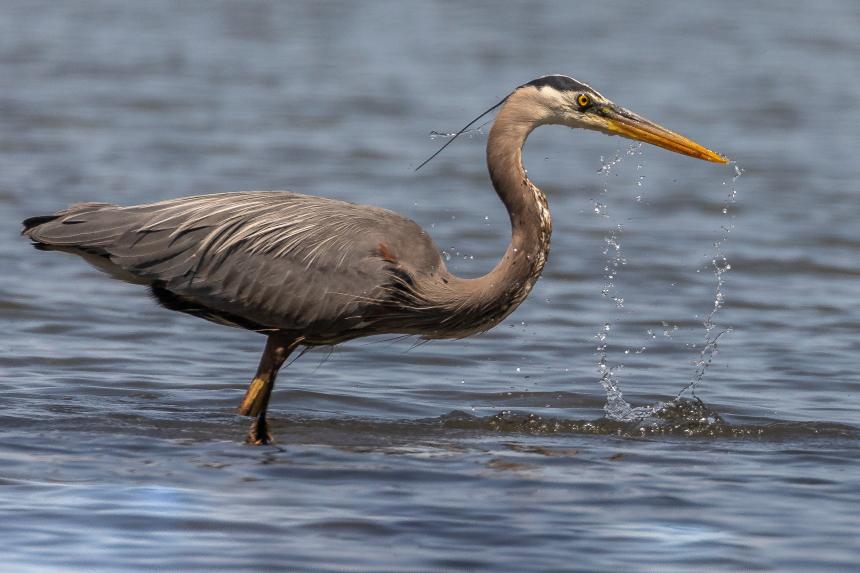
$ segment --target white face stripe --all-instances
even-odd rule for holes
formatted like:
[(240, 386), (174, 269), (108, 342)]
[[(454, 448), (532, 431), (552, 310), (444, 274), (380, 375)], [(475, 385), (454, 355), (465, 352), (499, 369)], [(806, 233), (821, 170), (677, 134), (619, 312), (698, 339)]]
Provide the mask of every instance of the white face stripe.
[[(515, 93), (519, 93), (526, 97), (522, 99), (522, 104), (527, 102), (532, 106), (539, 106), (548, 111), (543, 117), (549, 119), (548, 123), (561, 123), (575, 127), (594, 129), (601, 122), (592, 114), (582, 113), (582, 109), (578, 102), (578, 96), (585, 94), (590, 97), (593, 103), (602, 104), (611, 104), (612, 102), (587, 86), (578, 83), (574, 85), (580, 89), (560, 90), (551, 85), (536, 86), (527, 84), (519, 88)], [(541, 123), (547, 123), (544, 119)]]
[(513, 108), (509, 112), (518, 115), (522, 121), (532, 122), (533, 127), (547, 124), (564, 125), (568, 127), (600, 131), (609, 135), (614, 135), (607, 127), (606, 120), (599, 113), (585, 113), (577, 100), (579, 95), (587, 94), (594, 104), (613, 104), (600, 94), (579, 83), (571, 83), (571, 89), (559, 89), (550, 84), (541, 85), (527, 84), (520, 87), (510, 96), (506, 106)]
[(538, 92), (538, 97), (544, 104), (553, 109), (560, 110), (569, 106), (571, 100), (566, 93), (549, 86), (545, 86), (541, 88), (535, 88)]

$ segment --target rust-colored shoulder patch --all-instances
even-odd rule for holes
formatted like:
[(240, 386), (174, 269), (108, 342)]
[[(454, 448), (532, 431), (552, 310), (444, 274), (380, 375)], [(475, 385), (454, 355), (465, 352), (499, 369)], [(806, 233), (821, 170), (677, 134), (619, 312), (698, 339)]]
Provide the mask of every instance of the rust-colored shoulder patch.
[(392, 263), (398, 263), (398, 258), (385, 243), (380, 242), (378, 246), (378, 250), (380, 255), (382, 259)]

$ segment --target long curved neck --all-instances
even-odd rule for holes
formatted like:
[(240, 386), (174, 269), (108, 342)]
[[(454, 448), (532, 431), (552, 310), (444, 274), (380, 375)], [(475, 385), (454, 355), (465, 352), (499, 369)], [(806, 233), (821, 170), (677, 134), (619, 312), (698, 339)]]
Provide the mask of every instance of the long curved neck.
[(523, 115), (517, 107), (502, 107), (491, 129), (487, 145), (487, 164), (492, 184), (507, 210), (511, 221), (512, 233), (511, 241), (503, 257), (492, 271), (481, 280), (507, 285), (521, 296), (517, 304), (527, 295), (538, 278), (548, 257), (551, 231), (551, 219), (546, 197), (528, 178), (522, 163), (522, 148), (530, 132), (540, 124), (532, 117)]
[(528, 102), (512, 101), (517, 95), (516, 91), (501, 108), (491, 129), (487, 145), (487, 163), (493, 186), (508, 211), (512, 229), (511, 241), (503, 257), (489, 273), (477, 279), (452, 278), (446, 306), (452, 311), (449, 322), (453, 335), (462, 335), (491, 328), (514, 310), (527, 296), (538, 279), (548, 257), (551, 231), (551, 219), (545, 195), (528, 179), (522, 163), (522, 148), (528, 136), (534, 128), (544, 123), (534, 108), (530, 109)]

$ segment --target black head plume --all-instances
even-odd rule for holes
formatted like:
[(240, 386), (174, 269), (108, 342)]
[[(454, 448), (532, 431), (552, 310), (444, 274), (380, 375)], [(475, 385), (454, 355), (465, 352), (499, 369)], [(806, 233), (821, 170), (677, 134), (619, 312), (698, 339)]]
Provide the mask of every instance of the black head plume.
[(486, 115), (500, 106), (507, 100), (507, 96), (496, 104), (482, 113), (457, 132), (450, 140), (446, 142), (443, 146), (417, 167), (414, 169), (417, 171), (437, 156), (458, 137), (469, 129), (473, 125)]

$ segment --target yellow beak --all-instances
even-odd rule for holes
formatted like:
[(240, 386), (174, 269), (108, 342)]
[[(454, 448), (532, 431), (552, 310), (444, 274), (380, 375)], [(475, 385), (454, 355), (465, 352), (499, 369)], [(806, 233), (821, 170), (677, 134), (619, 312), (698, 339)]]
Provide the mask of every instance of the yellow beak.
[(614, 105), (605, 107), (599, 114), (605, 119), (607, 130), (611, 133), (623, 136), (633, 140), (641, 141), (661, 147), (677, 153), (709, 161), (723, 164), (728, 163), (728, 159), (679, 134), (654, 123), (623, 108)]

